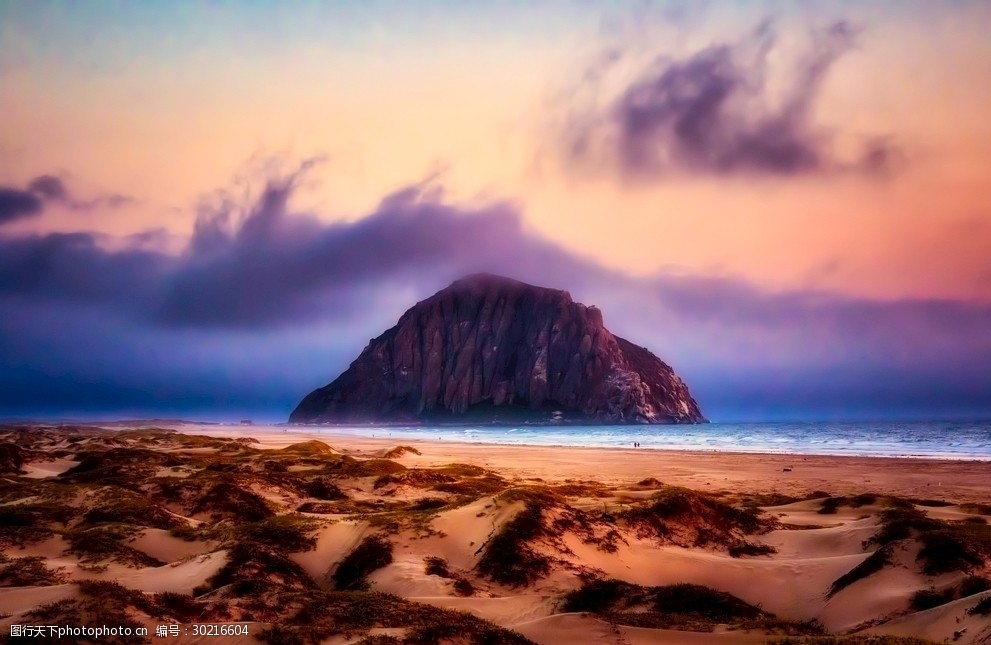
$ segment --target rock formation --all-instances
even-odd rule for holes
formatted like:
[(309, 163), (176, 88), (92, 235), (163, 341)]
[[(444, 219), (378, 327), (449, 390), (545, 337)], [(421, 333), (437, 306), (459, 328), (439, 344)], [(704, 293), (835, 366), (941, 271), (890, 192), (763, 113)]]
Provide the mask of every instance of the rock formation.
[(465, 277), (409, 309), (392, 328), (373, 340), (339, 378), (306, 396), (289, 417), (292, 423), (394, 422), (399, 423), (532, 423), (555, 422), (601, 424), (706, 422), (684, 383), (670, 367), (646, 349), (615, 336), (604, 327), (600, 310), (574, 302), (568, 292), (533, 286), (494, 275), (478, 274)]

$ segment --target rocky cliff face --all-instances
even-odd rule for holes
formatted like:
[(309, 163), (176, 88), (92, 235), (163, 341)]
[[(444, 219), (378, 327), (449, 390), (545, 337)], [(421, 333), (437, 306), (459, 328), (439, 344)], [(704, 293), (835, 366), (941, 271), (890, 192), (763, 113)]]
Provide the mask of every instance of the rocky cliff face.
[(305, 396), (289, 418), (293, 423), (400, 422), (559, 422), (616, 424), (623, 423), (696, 423), (705, 421), (687, 387), (669, 366), (648, 351), (608, 332), (598, 309), (574, 302), (567, 292), (537, 287), (498, 276), (480, 274), (465, 277), (408, 310), (394, 327), (372, 340), (346, 371), (333, 382)]

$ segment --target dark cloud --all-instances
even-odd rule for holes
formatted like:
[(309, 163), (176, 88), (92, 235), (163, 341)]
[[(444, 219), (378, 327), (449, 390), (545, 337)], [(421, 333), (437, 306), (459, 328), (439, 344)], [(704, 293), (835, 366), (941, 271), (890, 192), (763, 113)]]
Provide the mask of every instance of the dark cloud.
[(787, 75), (769, 64), (770, 55), (789, 56), (777, 43), (773, 25), (766, 22), (737, 43), (713, 45), (684, 58), (658, 57), (628, 80), (615, 95), (603, 97), (607, 74), (616, 70), (617, 52), (596, 61), (581, 75), (595, 98), (591, 107), (578, 109), (565, 128), (565, 155), (569, 163), (613, 170), (626, 179), (654, 180), (677, 172), (723, 176), (734, 175), (796, 176), (817, 173), (852, 172), (876, 173), (888, 170), (899, 155), (887, 138), (871, 137), (850, 157), (837, 152), (835, 134), (816, 126), (812, 119), (825, 79), (835, 62), (854, 48), (859, 30), (847, 22), (838, 22), (825, 29), (812, 31), (808, 50), (794, 59)]
[(118, 193), (109, 193), (100, 195), (87, 199), (80, 199), (74, 196), (61, 178), (54, 175), (47, 174), (35, 177), (28, 183), (27, 190), (44, 200), (58, 204), (76, 211), (89, 211), (99, 209), (109, 209), (121, 207), (134, 203), (134, 198)]
[(48, 302), (70, 301), (87, 305), (97, 304), (141, 310), (147, 305), (144, 301), (173, 260), (167, 256), (134, 248), (121, 251), (107, 251), (100, 245), (97, 237), (89, 233), (56, 233), (0, 239), (0, 295), (15, 295)]
[(135, 198), (128, 195), (117, 193), (108, 193), (85, 200), (70, 200), (64, 203), (74, 210), (86, 211), (90, 211), (102, 209), (113, 209), (135, 204), (137, 200)]
[(78, 211), (87, 211), (118, 208), (136, 202), (132, 197), (114, 192), (87, 199), (78, 199), (72, 196), (64, 181), (56, 175), (39, 175), (31, 180), (25, 189), (0, 187), (0, 225), (22, 218), (41, 214), (47, 202)]
[(712, 418), (788, 416), (991, 413), (991, 305), (937, 300), (874, 301), (812, 291), (768, 292), (740, 280), (666, 275), (636, 278), (610, 271), (527, 232), (516, 208), (503, 202), (469, 209), (449, 203), (432, 183), (417, 185), (388, 195), (373, 212), (353, 222), (328, 224), (290, 210), (293, 181), (272, 181), (248, 208), (203, 209), (191, 244), (179, 255), (156, 251), (143, 238), (111, 251), (94, 235), (79, 233), (0, 238), (0, 414), (77, 410), (224, 414), (223, 410), (266, 410), (271, 418), (282, 418), (305, 392), (334, 378), (372, 337), (393, 324), (405, 309), (467, 272), (492, 271), (538, 284), (569, 289), (577, 300), (602, 308), (608, 328), (654, 350), (677, 368)]
[(28, 185), (28, 190), (46, 199), (50, 199), (60, 201), (68, 199), (68, 192), (64, 183), (59, 177), (52, 175), (41, 175), (31, 180)]
[(31, 192), (12, 188), (0, 187), (0, 225), (19, 219), (40, 214), (44, 208), (40, 199)]
[[(534, 266), (543, 252), (560, 255), (559, 266), (569, 265), (564, 253), (523, 233), (519, 215), (510, 204), (497, 203), (471, 210), (445, 204), (431, 183), (415, 185), (386, 196), (372, 213), (352, 224), (323, 224), (308, 216), (288, 213), (286, 206), (296, 178), (270, 181), (254, 203), (243, 210), (224, 196), (210, 208), (201, 208), (188, 249), (176, 256), (150, 249), (145, 236), (138, 236), (125, 250), (105, 250), (96, 236), (88, 233), (62, 233), (4, 239), (0, 263), (0, 294), (18, 294), (42, 300), (102, 301), (137, 321), (158, 326), (196, 328), (259, 328), (297, 324), (327, 315), (327, 304), (362, 285), (373, 285), (382, 279), (411, 283), (434, 278), (442, 280), (462, 272), (494, 266), (510, 269), (518, 260)], [(331, 313), (343, 314), (338, 301)]]

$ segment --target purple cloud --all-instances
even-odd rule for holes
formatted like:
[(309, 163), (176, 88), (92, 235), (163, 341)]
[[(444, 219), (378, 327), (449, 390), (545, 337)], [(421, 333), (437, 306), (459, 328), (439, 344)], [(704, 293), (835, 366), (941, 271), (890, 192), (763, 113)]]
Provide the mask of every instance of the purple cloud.
[[(615, 71), (618, 53), (598, 61), (581, 75), (599, 100), (593, 107), (570, 120), (564, 131), (564, 153), (568, 163), (611, 171), (626, 179), (651, 181), (677, 173), (716, 175), (790, 176), (842, 172), (876, 173), (889, 170), (900, 153), (883, 137), (871, 137), (851, 159), (839, 156), (835, 150), (835, 134), (816, 126), (812, 119), (825, 79), (836, 61), (854, 49), (859, 30), (847, 22), (839, 22), (811, 33), (809, 50), (792, 61), (790, 75), (773, 78), (768, 60), (772, 53), (779, 52), (772, 23), (764, 23), (736, 43), (712, 45), (683, 58), (657, 57), (628, 80), (614, 96), (601, 96), (610, 72)], [(772, 80), (777, 82), (772, 97)]]
[(68, 199), (68, 191), (63, 181), (58, 177), (54, 175), (41, 175), (31, 180), (28, 185), (27, 189), (45, 199), (60, 201)]
[(29, 182), (27, 189), (46, 201), (59, 204), (67, 208), (78, 211), (89, 211), (97, 209), (117, 208), (134, 203), (134, 198), (118, 193), (111, 193), (99, 195), (88, 199), (80, 199), (74, 196), (61, 178), (54, 175), (47, 174), (36, 177)]
[(20, 219), (40, 214), (44, 208), (40, 199), (31, 192), (17, 189), (0, 187), (0, 225)]
[(204, 211), (188, 248), (178, 255), (159, 252), (135, 239), (131, 247), (109, 251), (94, 234), (70, 233), (0, 238), (0, 411), (87, 406), (114, 409), (201, 410), (216, 406), (265, 406), (275, 418), (287, 413), (303, 393), (334, 378), (357, 354), (367, 339), (393, 324), (405, 309), (466, 273), (488, 271), (547, 286), (568, 289), (577, 300), (602, 308), (607, 327), (664, 357), (687, 381), (710, 417), (799, 414), (885, 414), (915, 410), (934, 414), (991, 413), (991, 304), (935, 300), (878, 301), (812, 291), (768, 292), (742, 280), (666, 275), (635, 278), (599, 266), (527, 231), (516, 207), (503, 202), (468, 209), (448, 202), (430, 185), (411, 186), (384, 198), (376, 209), (354, 222), (329, 224), (290, 209), (293, 181), (273, 180), (242, 216), (236, 210)]
[(61, 178), (47, 174), (36, 177), (30, 181), (25, 189), (0, 187), (0, 225), (22, 218), (40, 215), (44, 210), (46, 203), (54, 203), (73, 210), (86, 211), (103, 208), (116, 208), (133, 203), (134, 199), (125, 195), (114, 193), (99, 196), (86, 200), (82, 200), (74, 198)]

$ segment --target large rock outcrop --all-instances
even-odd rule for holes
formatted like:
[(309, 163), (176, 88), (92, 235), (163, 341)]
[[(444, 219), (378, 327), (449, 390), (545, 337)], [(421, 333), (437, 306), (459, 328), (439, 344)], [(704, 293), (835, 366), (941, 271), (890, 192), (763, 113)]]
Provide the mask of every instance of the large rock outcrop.
[(670, 367), (646, 349), (611, 334), (604, 326), (600, 310), (573, 301), (567, 292), (533, 286), (498, 276), (479, 274), (465, 277), (408, 310), (394, 327), (372, 340), (348, 369), (330, 384), (308, 394), (291, 414), (290, 423), (396, 422), (401, 423), (530, 423), (551, 422), (607, 424), (638, 423), (697, 423), (705, 420), (686, 386)]

